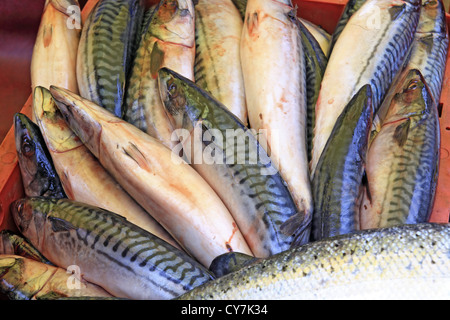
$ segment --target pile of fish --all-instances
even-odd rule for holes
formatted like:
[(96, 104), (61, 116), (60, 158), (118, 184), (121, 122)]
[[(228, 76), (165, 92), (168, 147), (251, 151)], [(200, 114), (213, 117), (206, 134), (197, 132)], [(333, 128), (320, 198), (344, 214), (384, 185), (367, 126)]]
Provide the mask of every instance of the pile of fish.
[(163, 0), (149, 7), (136, 0), (98, 0), (79, 29), (67, 23), (78, 4), (76, 0), (47, 0), (32, 59), (33, 104), (31, 118), (17, 113), (14, 120), (17, 153), (26, 197), (14, 201), (10, 209), (18, 231), (3, 230), (0, 239), (0, 291), (12, 299), (217, 299), (450, 298), (450, 225), (429, 223), (438, 176), (440, 137), (438, 108), (449, 42), (442, 1), (349, 0), (333, 35), (304, 19), (290, 0)]

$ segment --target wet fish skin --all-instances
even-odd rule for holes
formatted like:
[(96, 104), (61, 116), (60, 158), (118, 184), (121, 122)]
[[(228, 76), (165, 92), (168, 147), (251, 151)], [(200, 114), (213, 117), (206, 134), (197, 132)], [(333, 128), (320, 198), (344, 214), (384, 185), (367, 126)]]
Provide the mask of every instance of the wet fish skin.
[(207, 270), (187, 254), (148, 232), (129, 222), (124, 218), (107, 210), (66, 199), (35, 198), (18, 199), (12, 206), (13, 218), (22, 234), (56, 265), (65, 268), (72, 265), (78, 266), (86, 280), (97, 284), (116, 297), (135, 299), (164, 299), (173, 298), (195, 287), (212, 279), (211, 275)]
[[(329, 58), (316, 108), (316, 125), (314, 130), (313, 151), (312, 160), (310, 164), (311, 174), (313, 176), (318, 161), (337, 119), (348, 102), (363, 85), (371, 84), (373, 93), (372, 102), (374, 114), (377, 112), (391, 85), (402, 66), (409, 50), (416, 30), (420, 14), (420, 1), (414, 0), (403, 1), (399, 3), (394, 0), (367, 0), (355, 15), (354, 13), (340, 35)], [(376, 15), (377, 19), (367, 19)], [(360, 44), (354, 47), (355, 40)], [(336, 86), (336, 82), (344, 85)]]
[(325, 57), (329, 57), (329, 50), (331, 39), (331, 35), (321, 27), (315, 24), (308, 20), (301, 18), (299, 18), (299, 20), (308, 30), (317, 42), (319, 46), (323, 52)]
[(359, 229), (359, 209), (358, 202), (366, 158), (367, 148), (373, 116), (372, 105), (372, 93), (370, 85), (365, 85), (359, 90), (346, 107), (338, 119), (327, 144), (318, 163), (312, 184), (315, 207), (315, 211), (313, 216), (312, 233), (313, 240), (317, 241), (329, 237), (349, 233)]
[(450, 277), (448, 271), (450, 267), (450, 225), (418, 224), (378, 229), (366, 230), (313, 242), (287, 251), (214, 280), (179, 297), (178, 300), (199, 300), (203, 299), (222, 300), (231, 300), (324, 299), (331, 300), (356, 299), (379, 300), (402, 299), (450, 299)]
[(0, 255), (8, 254), (13, 255), (18, 255), (27, 258), (33, 259), (37, 261), (51, 265), (54, 265), (46, 258), (35, 248), (31, 244), (27, 239), (12, 231), (8, 230), (0, 230)]
[(118, 118), (90, 101), (61, 88), (51, 87), (51, 91), (70, 126), (101, 163), (126, 191), (164, 227), (182, 247), (205, 266), (209, 266), (213, 258), (222, 253), (236, 251), (252, 254), (235, 221), (222, 201), (207, 182), (187, 163), (177, 154), (173, 152), (159, 141), (123, 120)]
[(182, 74), (190, 79), (194, 80), (195, 42), (195, 12), (192, 0), (184, 0), (170, 1), (166, 0), (161, 2), (147, 15), (139, 45), (131, 70), (129, 84), (126, 94), (126, 111), (124, 116), (125, 120), (160, 141), (169, 148), (173, 148), (177, 142), (171, 138), (174, 130), (165, 115), (164, 108), (159, 96), (157, 77), (157, 70), (166, 66)]
[(143, 209), (119, 184), (105, 169), (71, 129), (67, 124), (49, 90), (39, 86), (34, 89), (33, 110), (39, 126), (61, 182), (68, 198), (104, 208), (115, 212), (125, 217), (129, 220), (172, 244), (178, 246), (169, 233), (155, 221), (148, 212)]
[[(175, 128), (182, 129), (186, 132), (193, 132), (190, 137), (180, 136), (182, 150), (187, 156), (189, 162), (213, 188), (228, 208), (255, 256), (266, 257), (288, 249), (303, 235), (300, 226), (302, 218), (281, 176), (273, 165), (263, 146), (259, 142), (255, 133), (250, 130), (220, 102), (195, 83), (171, 70), (164, 68), (159, 71), (159, 83), (161, 94), (168, 116), (173, 122)], [(196, 151), (197, 145), (201, 145), (201, 154)], [(213, 141), (208, 135), (215, 136)]]
[(39, 127), (29, 118), (25, 115), (17, 112), (14, 116), (14, 122), (15, 142), (18, 159), (25, 195), (30, 196), (41, 196), (58, 198), (62, 198), (66, 197), (65, 193), (49, 152), (46, 144)]
[(0, 254), (0, 292), (4, 293), (9, 299), (16, 300), (35, 300), (47, 297), (85, 297), (83, 296), (94, 297), (111, 298), (110, 294), (100, 287), (96, 285), (80, 279), (74, 287), (70, 288), (67, 283), (73, 283), (73, 275), (62, 268), (50, 265), (28, 258), (16, 255), (6, 254)]
[(380, 130), (372, 142), (368, 151), (366, 168), (367, 182), (360, 211), (361, 229), (387, 227), (402, 224), (410, 224), (427, 222), (431, 214), (436, 189), (440, 154), (440, 134), (438, 113), (436, 105), (420, 71), (413, 69), (405, 73), (396, 86), (395, 95)]
[(130, 67), (134, 52), (136, 39), (144, 12), (144, 8), (140, 0), (100, 0), (92, 10), (83, 26), (77, 54), (76, 74), (80, 95), (102, 106), (119, 117), (123, 117), (124, 111), (124, 98)]

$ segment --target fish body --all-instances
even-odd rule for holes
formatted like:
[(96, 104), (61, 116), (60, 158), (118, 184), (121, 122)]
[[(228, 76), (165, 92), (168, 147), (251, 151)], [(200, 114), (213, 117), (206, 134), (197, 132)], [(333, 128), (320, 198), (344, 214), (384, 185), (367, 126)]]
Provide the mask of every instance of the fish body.
[(175, 245), (177, 244), (170, 235), (152, 218), (150, 214), (141, 207), (119, 184), (103, 167), (89, 150), (69, 127), (58, 109), (55, 101), (48, 90), (44, 88), (38, 87), (35, 89), (33, 110), (56, 169), (66, 194), (69, 199), (75, 200), (104, 208), (124, 216), (132, 222)]
[(195, 287), (212, 279), (210, 273), (196, 261), (185, 253), (157, 237), (131, 223), (122, 217), (107, 210), (66, 199), (25, 198), (14, 202), (12, 211), (15, 223), (24, 236), (53, 263), (61, 267), (77, 266), (86, 280), (97, 284), (116, 297), (136, 299), (164, 299), (173, 298)]
[(198, 300), (202, 299), (223, 300), (286, 300), (290, 299), (363, 300), (397, 300), (450, 299), (450, 225), (418, 224), (379, 229), (366, 230), (309, 243), (243, 268), (235, 272), (216, 279), (181, 296), (179, 300)]
[[(77, 93), (78, 89), (76, 69), (77, 54), (81, 31), (81, 23), (79, 15), (80, 9), (79, 4), (77, 0), (47, 0), (44, 5), (44, 9), (33, 49), (31, 64), (31, 79), (32, 91), (37, 86), (41, 86), (48, 89), (51, 85), (57, 85)], [(35, 118), (31, 118), (35, 123)]]
[(305, 19), (299, 18), (300, 22), (304, 25), (318, 43), (325, 56), (328, 57), (329, 48), (330, 46), (331, 36), (329, 33), (319, 26)]
[(268, 151), (275, 166), (279, 171), (287, 186), (299, 211), (303, 216), (304, 224), (309, 224), (312, 214), (313, 208), (308, 163), (306, 129), (307, 115), (304, 53), (296, 12), (292, 5), (291, 1), (273, 1), (249, 0), (247, 4), (246, 13), (241, 41), (241, 60), (243, 71), (249, 122), (249, 126), (261, 135), (267, 141)]
[(52, 94), (58, 102), (58, 106), (72, 128), (100, 162), (130, 195), (158, 221), (178, 242), (185, 249), (207, 267), (216, 256), (229, 251), (235, 251), (252, 254), (229, 211), (208, 183), (186, 162), (159, 141), (130, 124), (116, 117), (89, 101), (60, 88), (51, 88)]
[(159, 94), (157, 76), (158, 70), (163, 67), (168, 67), (182, 74), (190, 79), (194, 80), (195, 42), (195, 13), (194, 6), (191, 0), (166, 1), (160, 2), (152, 12), (144, 25), (140, 42), (132, 68), (126, 96), (126, 111), (124, 119), (163, 143), (171, 149), (177, 142), (173, 139), (173, 129), (165, 114)]
[(195, 82), (201, 87), (210, 93), (240, 119), (242, 123), (247, 124), (247, 112), (240, 55), (240, 42), (243, 25), (243, 21), (238, 11), (231, 0), (199, 0), (195, 7), (196, 13), (196, 56), (194, 72), (195, 72)]
[[(418, 23), (420, 11), (420, 1), (415, 0), (398, 2), (391, 0), (371, 0), (364, 3), (357, 13), (353, 14), (340, 35), (329, 58), (316, 108), (316, 124), (314, 132), (312, 160), (310, 164), (311, 174), (313, 175), (318, 161), (334, 127), (336, 120), (355, 93), (363, 86), (369, 83), (372, 87), (372, 105), (375, 114), (378, 110), (392, 82), (399, 71), (410, 48)], [(355, 40), (360, 44), (354, 47)], [(337, 86), (337, 82), (343, 84)]]
[(40, 262), (33, 259), (11, 254), (0, 254), (0, 292), (4, 293), (9, 299), (16, 300), (29, 300), (44, 299), (62, 297), (102, 297), (106, 298), (111, 296), (107, 291), (96, 285), (75, 277), (72, 273), (68, 273), (65, 269)]
[(380, 130), (372, 142), (368, 151), (366, 168), (367, 184), (360, 212), (361, 229), (385, 227), (407, 223), (409, 224), (427, 222), (431, 213), (437, 182), (440, 140), (438, 112), (436, 106), (421, 74), (418, 70), (413, 69), (406, 73), (396, 86), (395, 94)]
[(279, 173), (273, 166), (263, 146), (259, 144), (257, 137), (225, 106), (195, 83), (168, 69), (161, 69), (159, 73), (161, 96), (168, 114), (177, 129), (181, 129), (180, 139), (182, 143), (181, 147), (189, 162), (212, 187), (221, 198), (231, 213), (254, 255), (258, 257), (266, 257), (288, 249), (299, 235), (295, 233), (298, 227), (298, 212), (291, 195)]
[(15, 142), (18, 159), (24, 190), (26, 196), (41, 196), (59, 198), (64, 198), (66, 196), (59, 177), (53, 163), (52, 159), (38, 125), (25, 115), (17, 112), (14, 117), (14, 122)]
[(367, 147), (373, 116), (371, 103), (372, 99), (371, 85), (364, 85), (352, 99), (338, 119), (328, 142), (320, 159), (312, 182), (315, 207), (313, 219), (312, 235), (314, 240), (319, 240), (329, 237), (349, 233), (359, 229), (359, 209), (358, 202), (364, 171), (364, 164), (366, 160)]
[(83, 27), (77, 54), (76, 74), (80, 95), (98, 104), (121, 118), (124, 113), (124, 97), (131, 64), (136, 44), (136, 39), (144, 13), (144, 8), (139, 0), (100, 0), (92, 10)]
[(25, 238), (9, 230), (0, 230), (0, 255), (4, 255), (6, 254), (22, 256), (23, 257), (33, 259), (40, 262), (52, 265), (52, 263), (46, 258)]

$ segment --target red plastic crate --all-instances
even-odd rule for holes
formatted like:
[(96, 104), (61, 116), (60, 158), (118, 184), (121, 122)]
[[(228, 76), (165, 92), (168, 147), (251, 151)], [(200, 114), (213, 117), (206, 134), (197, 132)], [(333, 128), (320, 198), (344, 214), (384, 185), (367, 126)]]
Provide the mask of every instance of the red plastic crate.
[[(442, 113), (440, 120), (441, 130), (441, 160), (440, 164), (438, 185), (435, 202), (430, 222), (449, 222), (450, 210), (450, 111), (450, 89), (449, 85), (450, 73), (450, 64), (447, 64), (441, 97)], [(13, 125), (0, 146), (0, 230), (7, 229), (16, 230), (15, 226), (10, 214), (10, 204), (15, 200), (24, 196), (22, 183), (15, 146)], [(298, 6), (298, 15), (324, 28), (327, 32), (332, 33), (342, 12), (347, 0), (295, 0), (292, 2)], [(98, 0), (89, 0), (83, 10), (82, 21), (86, 17), (89, 11)], [(31, 117), (31, 96), (23, 107), (21, 112)], [(447, 14), (447, 23), (450, 28), (450, 15)], [(157, 2), (150, 0), (149, 4)]]

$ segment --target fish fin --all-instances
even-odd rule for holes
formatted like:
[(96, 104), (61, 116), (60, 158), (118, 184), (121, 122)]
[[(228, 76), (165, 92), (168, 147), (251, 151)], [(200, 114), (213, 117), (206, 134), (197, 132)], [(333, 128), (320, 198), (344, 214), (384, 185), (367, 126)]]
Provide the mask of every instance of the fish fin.
[(433, 34), (430, 34), (420, 38), (419, 41), (420, 43), (424, 44), (426, 51), (430, 55), (433, 49), (433, 43), (434, 37), (433, 39)]
[(403, 147), (407, 140), (411, 123), (411, 120), (408, 118), (405, 122), (401, 123), (395, 130), (394, 135), (394, 139), (400, 147)]
[(261, 259), (242, 253), (236, 252), (230, 252), (217, 256), (211, 263), (209, 270), (218, 278), (230, 273), (237, 271), (245, 267), (257, 262)]
[(309, 242), (311, 222), (312, 220), (312, 213), (306, 215), (302, 210), (296, 214), (292, 216), (283, 223), (280, 227), (280, 232), (287, 236), (295, 236), (291, 246), (297, 246), (305, 244)]
[(402, 4), (402, 5), (393, 6), (390, 8), (388, 10), (390, 14), (392, 22), (393, 21), (395, 20), (402, 15), (406, 8), (406, 4)]
[(70, 222), (63, 220), (62, 219), (50, 216), (48, 219), (51, 223), (53, 233), (54, 232), (63, 232), (67, 231), (74, 230), (77, 228), (70, 223)]
[(138, 164), (139, 167), (147, 171), (151, 171), (147, 160), (145, 157), (136, 145), (130, 142), (129, 147), (125, 148), (122, 148), (124, 153)]

